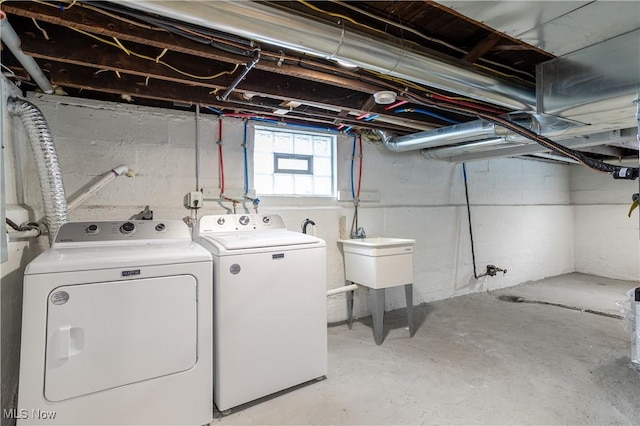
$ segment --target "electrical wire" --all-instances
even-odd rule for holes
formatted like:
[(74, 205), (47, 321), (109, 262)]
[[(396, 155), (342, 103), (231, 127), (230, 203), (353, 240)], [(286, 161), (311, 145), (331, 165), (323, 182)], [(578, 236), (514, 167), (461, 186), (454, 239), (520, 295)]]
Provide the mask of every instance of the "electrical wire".
[[(166, 19), (155, 18), (130, 11), (123, 11), (117, 8), (101, 5), (110, 10), (126, 13), (138, 19), (153, 23), (157, 28), (135, 22), (117, 15), (86, 4), (79, 5), (117, 19), (146, 28), (178, 33), (183, 36), (201, 43), (210, 45), (219, 49), (246, 56), (251, 54), (255, 46), (249, 41), (235, 37), (231, 41), (229, 36), (221, 34), (217, 37), (187, 28), (183, 22), (179, 25), (168, 25)], [(360, 74), (315, 62), (285, 55), (281, 52), (277, 53), (262, 51), (263, 59), (281, 62), (285, 60), (289, 63), (301, 66), (311, 66), (324, 72), (338, 73), (347, 77), (355, 78), (398, 91), (397, 87), (390, 85), (386, 85), (379, 79), (385, 79), (420, 91), (429, 92), (443, 100), (468, 102), (467, 106), (499, 113), (495, 109), (472, 103), (474, 99), (464, 98), (449, 98), (431, 91), (424, 87), (409, 81), (375, 72), (369, 71), (378, 77), (378, 80), (371, 80)], [(198, 76), (184, 72), (163, 61), (144, 55), (139, 54), (123, 46), (119, 39), (115, 39), (115, 43), (79, 29), (70, 27), (72, 30), (82, 33), (95, 39), (124, 51), (128, 54), (159, 63), (179, 73), (195, 79), (213, 79), (225, 74), (233, 74), (240, 64), (236, 64), (233, 70), (223, 72), (210, 76)], [(40, 3), (52, 6), (52, 4), (37, 0)]]
[[(410, 27), (376, 15), (342, 2), (334, 0), (331, 0), (335, 3), (377, 20), (386, 24), (391, 25), (404, 31), (407, 31), (427, 41), (439, 44), (464, 55), (470, 52), (450, 44), (442, 40), (430, 37)], [(323, 10), (302, 0), (297, 0), (302, 4), (318, 12), (345, 20), (355, 25), (377, 33), (381, 33), (388, 37), (387, 33), (378, 29), (359, 22), (352, 18), (344, 15)], [(535, 78), (531, 73), (483, 58), (477, 60), (509, 70), (513, 72), (521, 74), (533, 79)], [(513, 75), (504, 73), (488, 67), (473, 63), (472, 65), (503, 76), (509, 77), (528, 82), (520, 77)], [(419, 47), (423, 47), (421, 45), (410, 40), (403, 40)]]
[[(143, 28), (151, 30), (162, 31), (166, 31), (166, 30), (137, 22), (123, 17), (112, 13), (108, 12), (102, 8), (95, 7), (85, 3), (81, 3), (79, 6), (96, 12), (127, 23)], [(59, 8), (56, 5), (45, 1), (39, 0), (31, 0), (34, 2), (45, 5), (53, 7), (57, 9)], [(71, 6), (68, 7), (63, 10), (68, 10)], [(76, 0), (74, 0), (72, 5), (76, 3)], [(103, 7), (106, 5), (102, 5)]]
[(209, 80), (221, 77), (223, 75), (230, 75), (234, 73), (240, 65), (236, 64), (232, 71), (223, 71), (214, 75), (202, 76), (195, 75), (181, 70), (165, 62), (160, 60), (160, 58), (165, 52), (161, 53), (158, 57), (154, 58), (141, 54), (135, 52), (127, 48), (114, 36), (115, 43), (80, 29), (69, 27), (71, 29), (78, 32), (124, 51), (128, 55), (130, 55), (160, 64), (180, 74), (199, 80)]
[(319, 8), (308, 2), (304, 0), (298, 0), (298, 2), (315, 11), (326, 15), (342, 19), (346, 21), (350, 22), (355, 25), (377, 33), (383, 34), (388, 37), (388, 34), (381, 30), (361, 23), (345, 15), (340, 14), (326, 11)]
[(443, 101), (466, 106), (479, 110), (483, 110), (498, 114), (502, 114), (506, 112), (506, 110), (500, 110), (490, 106), (486, 106), (482, 104), (478, 103), (474, 99), (461, 97), (451, 97), (440, 94), (430, 89), (405, 79), (388, 75), (372, 70), (366, 70), (367, 72), (372, 74), (381, 79), (391, 81), (395, 83), (400, 84), (406, 88), (403, 90), (399, 90), (394, 86), (390, 86), (391, 89), (401, 92), (407, 92), (407, 88), (411, 88), (421, 92), (426, 93), (428, 97), (433, 97)]
[(11, 74), (11, 77), (16, 78), (18, 78), (14, 71), (10, 69), (10, 68), (5, 65), (0, 63), (0, 66), (5, 69), (5, 70)]
[(8, 218), (5, 218), (6, 224), (16, 231), (22, 231), (21, 227), (14, 222)]

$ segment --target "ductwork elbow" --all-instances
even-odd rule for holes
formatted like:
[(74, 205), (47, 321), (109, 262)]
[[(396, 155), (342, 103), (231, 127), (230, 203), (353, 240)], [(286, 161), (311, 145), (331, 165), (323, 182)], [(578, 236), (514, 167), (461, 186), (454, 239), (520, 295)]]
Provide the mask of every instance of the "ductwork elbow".
[(67, 205), (61, 171), (52, 136), (42, 112), (33, 104), (23, 99), (11, 97), (6, 100), (9, 114), (19, 117), (27, 132), (34, 158), (40, 183), (42, 194), (45, 217), (45, 224), (48, 229), (49, 245), (53, 243), (58, 230), (68, 219)]
[(391, 151), (398, 152), (399, 152), (397, 146), (394, 142), (394, 140), (396, 136), (391, 134), (388, 132), (381, 130), (375, 129), (377, 130), (373, 130), (373, 133), (380, 138), (381, 142), (385, 145), (385, 147)]

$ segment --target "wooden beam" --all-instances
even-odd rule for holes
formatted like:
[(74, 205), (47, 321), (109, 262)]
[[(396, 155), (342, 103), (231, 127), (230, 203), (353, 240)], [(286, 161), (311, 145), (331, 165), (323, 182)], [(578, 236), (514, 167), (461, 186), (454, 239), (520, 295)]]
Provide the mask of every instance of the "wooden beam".
[[(166, 48), (172, 51), (207, 59), (234, 64), (245, 64), (250, 57), (232, 54), (215, 48), (215, 45), (206, 45), (168, 32), (144, 28), (99, 13), (84, 7), (82, 3), (78, 3), (73, 7), (62, 12), (58, 8), (32, 2), (6, 2), (2, 5), (4, 12), (64, 27), (73, 28), (99, 35), (109, 37), (115, 37), (119, 39), (162, 49)], [(300, 59), (298, 63), (305, 63), (306, 67), (284, 63), (278, 65), (277, 61), (262, 60), (256, 65), (256, 69), (292, 76), (307, 80), (326, 83), (345, 88), (362, 91), (372, 94), (381, 90), (381, 86), (370, 84), (357, 80), (357, 74), (353, 73), (354, 78), (346, 77), (336, 74), (340, 72), (347, 75), (349, 72), (332, 68), (320, 63), (314, 63), (307, 59)]]
[[(159, 63), (128, 54), (118, 48), (76, 37), (72, 31), (57, 27), (49, 30), (49, 40), (27, 36), (23, 37), (22, 48), (26, 54), (44, 60), (91, 67), (100, 70), (116, 71), (149, 78), (203, 87), (215, 92), (229, 87), (238, 71), (232, 74), (223, 74), (214, 79), (199, 79), (187, 76)], [(371, 95), (327, 84), (302, 80), (288, 76), (266, 72), (255, 68), (238, 86), (239, 92), (249, 92), (283, 100), (308, 101), (337, 108), (357, 109)], [(170, 52), (162, 56), (162, 61), (174, 65), (185, 73), (201, 76), (210, 76), (225, 72), (232, 72), (234, 67), (226, 63), (195, 58), (182, 53)], [(128, 44), (131, 51), (142, 52), (148, 57), (157, 57), (161, 51), (150, 52), (142, 46)]]
[[(218, 109), (239, 110), (257, 114), (270, 116), (277, 106), (269, 105), (267, 100), (261, 101), (236, 103), (232, 101), (224, 102), (218, 100), (214, 95), (210, 94), (208, 88), (193, 86), (189, 86), (172, 82), (152, 80), (147, 81), (143, 77), (121, 73), (119, 78), (114, 72), (103, 72), (96, 74), (89, 68), (71, 64), (53, 63), (51, 68), (50, 77), (52, 83), (64, 87), (69, 87), (97, 92), (129, 96), (135, 101), (137, 98), (211, 106)], [(316, 123), (331, 124), (337, 116), (327, 112), (321, 113), (317, 110), (307, 113), (294, 111), (283, 117), (287, 120), (295, 120)], [(374, 129), (380, 127), (374, 123), (357, 121), (353, 118), (347, 117), (342, 119), (349, 124), (365, 128)], [(405, 133), (415, 131), (409, 126), (405, 127), (397, 125), (384, 126), (400, 133)]]
[(464, 56), (463, 59), (466, 62), (470, 63), (474, 63), (485, 54), (502, 39), (501, 33), (491, 33), (481, 42), (479, 43)]
[(529, 46), (523, 45), (511, 44), (508, 44), (504, 45), (500, 45), (494, 46), (489, 50), (492, 51), (521, 51), (530, 50)]
[[(207, 88), (209, 92), (224, 89), (230, 85), (236, 75), (222, 75), (216, 79), (201, 80), (195, 79), (176, 72), (160, 64), (125, 53), (120, 49), (100, 43), (89, 42), (85, 39), (76, 37), (73, 31), (56, 26), (48, 31), (50, 40), (45, 40), (34, 34), (26, 34), (22, 42), (22, 49), (28, 54), (39, 59), (44, 69), (53, 71), (55, 67), (61, 66), (66, 69), (71, 65), (90, 67), (93, 74), (111, 71), (157, 80)], [(367, 93), (344, 89), (326, 84), (298, 79), (254, 69), (248, 75), (239, 85), (235, 93), (247, 92), (278, 100), (278, 103), (291, 100), (325, 106), (330, 109), (369, 111), (375, 106), (372, 96)], [(178, 65), (183, 71), (197, 75), (212, 75), (221, 71), (231, 71), (230, 64), (205, 60), (180, 53), (171, 52), (166, 54), (161, 58), (168, 63)], [(141, 52), (150, 57), (156, 57), (159, 52), (154, 48), (146, 48), (142, 46), (129, 44), (130, 49)], [(422, 120), (406, 119), (408, 128), (414, 123), (420, 128), (426, 124)], [(383, 112), (379, 115), (393, 116), (392, 112)]]

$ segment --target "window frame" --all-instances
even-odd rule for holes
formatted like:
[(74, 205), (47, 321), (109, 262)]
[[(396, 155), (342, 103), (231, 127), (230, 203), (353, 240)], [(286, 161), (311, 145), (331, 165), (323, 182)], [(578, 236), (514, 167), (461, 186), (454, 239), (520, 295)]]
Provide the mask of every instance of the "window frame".
[[(337, 185), (337, 155), (338, 133), (313, 129), (308, 130), (304, 129), (284, 128), (261, 124), (255, 124), (251, 136), (252, 147), (251, 164), (251, 175), (252, 185), (259, 197), (308, 198), (337, 199), (338, 192)], [(264, 176), (269, 176), (273, 179), (279, 175), (302, 176), (306, 175), (315, 178), (321, 178), (325, 177), (330, 179), (330, 191), (326, 194), (313, 194), (294, 193), (287, 194), (273, 192), (273, 182), (272, 185), (272, 192), (268, 193), (261, 192), (256, 186), (256, 171), (255, 160), (256, 152), (266, 153), (270, 152), (273, 157), (273, 170), (271, 175), (261, 174)], [(298, 154), (275, 151), (261, 151), (256, 148), (256, 132), (263, 131), (269, 132), (274, 135), (277, 133), (307, 135), (312, 137), (325, 137), (329, 139), (329, 155), (325, 156), (312, 154)], [(277, 158), (284, 158), (290, 156), (295, 159), (308, 157), (309, 168), (312, 172), (288, 169), (284, 172), (282, 168), (278, 173)], [(313, 163), (315, 158), (322, 158), (329, 159), (331, 164), (330, 176), (318, 176)]]
[[(292, 154), (277, 152), (273, 152), (274, 168), (274, 174), (293, 174), (314, 175), (313, 169), (313, 165), (314, 155), (302, 154)], [(294, 169), (280, 168), (278, 162), (279, 159), (288, 160), (304, 160), (307, 162), (307, 166), (305, 170), (301, 169)]]

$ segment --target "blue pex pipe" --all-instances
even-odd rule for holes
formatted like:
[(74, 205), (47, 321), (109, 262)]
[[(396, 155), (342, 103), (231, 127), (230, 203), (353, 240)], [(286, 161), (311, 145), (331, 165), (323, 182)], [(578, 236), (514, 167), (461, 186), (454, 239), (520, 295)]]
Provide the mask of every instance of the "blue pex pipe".
[(248, 162), (247, 141), (247, 131), (248, 121), (245, 120), (244, 123), (243, 149), (244, 159), (244, 194), (246, 195), (248, 194), (249, 186)]
[(356, 149), (356, 141), (357, 137), (354, 133), (353, 138), (353, 146), (351, 162), (351, 189), (352, 197), (355, 201), (356, 196), (355, 192), (354, 173), (354, 168)]
[(451, 124), (459, 124), (459, 121), (453, 120), (449, 118), (428, 110), (420, 109), (412, 108), (414, 109), (402, 109), (396, 110), (393, 112), (398, 113), (413, 112), (418, 113), (436, 118)]

